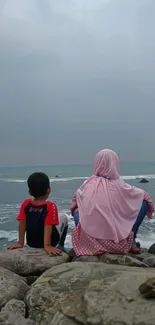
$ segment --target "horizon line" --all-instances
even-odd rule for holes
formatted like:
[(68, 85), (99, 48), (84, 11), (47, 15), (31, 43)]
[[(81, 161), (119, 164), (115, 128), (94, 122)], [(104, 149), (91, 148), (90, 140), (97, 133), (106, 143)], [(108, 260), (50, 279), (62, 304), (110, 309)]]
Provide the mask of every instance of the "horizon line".
[[(86, 164), (62, 164), (46, 165), (16, 165), (18, 166), (14, 165), (9, 165), (3, 166), (5, 165), (0, 166), (0, 168), (34, 168), (34, 167), (38, 168), (42, 168), (57, 167), (77, 167), (88, 166), (92, 166), (92, 164), (88, 164), (84, 163)], [(153, 163), (155, 163), (155, 160), (152, 160), (148, 161), (120, 161), (120, 165), (122, 163), (130, 164), (129, 163), (133, 164), (132, 163), (138, 164), (139, 163), (145, 164), (150, 163), (148, 164)]]

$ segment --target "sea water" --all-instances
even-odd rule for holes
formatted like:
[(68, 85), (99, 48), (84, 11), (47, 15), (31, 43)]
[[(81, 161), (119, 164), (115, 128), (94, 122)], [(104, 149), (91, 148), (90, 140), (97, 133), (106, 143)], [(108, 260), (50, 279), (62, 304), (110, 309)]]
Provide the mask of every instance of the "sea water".
[[(91, 166), (54, 166), (50, 167), (1, 167), (0, 170), (0, 249), (8, 244), (16, 241), (18, 234), (17, 230), (18, 226), (16, 219), (16, 217), (19, 211), (22, 201), (29, 197), (26, 180), (31, 173), (40, 171), (46, 173), (50, 178), (52, 192), (49, 199), (54, 201), (57, 204), (59, 211), (67, 213), (69, 221), (69, 230), (66, 242), (66, 246), (71, 247), (71, 233), (74, 226), (73, 219), (70, 215), (69, 207), (70, 207), (72, 196), (82, 183), (92, 174), (92, 170)], [(120, 170), (121, 177), (128, 183), (142, 188), (150, 194), (155, 203), (155, 163), (122, 163)], [(138, 238), (143, 247), (149, 247), (155, 240), (155, 219), (150, 220), (146, 217), (139, 231)], [(141, 178), (147, 178), (150, 182), (146, 184), (140, 184), (139, 182)]]

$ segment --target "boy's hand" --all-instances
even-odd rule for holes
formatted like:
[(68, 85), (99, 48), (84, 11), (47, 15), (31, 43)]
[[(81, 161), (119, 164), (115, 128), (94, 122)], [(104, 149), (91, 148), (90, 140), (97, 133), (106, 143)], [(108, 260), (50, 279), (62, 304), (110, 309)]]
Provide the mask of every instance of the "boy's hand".
[(50, 246), (45, 246), (44, 248), (46, 252), (50, 255), (55, 255), (56, 256), (61, 255), (62, 251), (57, 248)]
[(12, 244), (7, 246), (7, 249), (11, 250), (14, 249), (22, 248), (23, 246), (21, 244), (17, 243), (18, 244)]

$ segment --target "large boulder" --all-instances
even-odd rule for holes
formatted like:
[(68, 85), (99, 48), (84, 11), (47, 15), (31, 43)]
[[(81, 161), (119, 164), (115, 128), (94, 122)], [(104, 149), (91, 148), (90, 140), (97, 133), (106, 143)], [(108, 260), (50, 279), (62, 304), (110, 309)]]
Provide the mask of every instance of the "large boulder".
[(27, 247), (23, 247), (22, 249), (10, 250), (5, 249), (4, 251), (0, 252), (0, 266), (1, 266), (18, 274), (23, 276), (36, 275), (41, 275), (43, 272), (52, 267), (66, 262), (70, 259), (69, 258), (67, 254), (63, 253), (59, 256), (51, 256), (46, 253), (44, 249), (38, 249)]
[(27, 306), (30, 318), (42, 325), (74, 325), (78, 324), (101, 325), (141, 325), (155, 325), (154, 301), (146, 301), (139, 292), (139, 286), (149, 278), (154, 276), (154, 272), (152, 269), (134, 268), (124, 266), (110, 265), (102, 263), (89, 263), (75, 262), (73, 263), (67, 263), (53, 268), (46, 271), (41, 277), (37, 279), (28, 292), (25, 299)]
[(14, 273), (1, 267), (0, 268), (0, 310), (9, 300), (15, 298), (13, 299), (23, 300), (29, 288), (29, 287), (27, 284), (25, 279)]

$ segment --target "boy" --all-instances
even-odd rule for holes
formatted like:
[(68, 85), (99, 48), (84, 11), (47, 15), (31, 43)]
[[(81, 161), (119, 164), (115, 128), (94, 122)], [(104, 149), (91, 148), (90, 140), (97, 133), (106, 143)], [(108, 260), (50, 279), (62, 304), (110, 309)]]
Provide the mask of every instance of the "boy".
[(32, 199), (28, 199), (23, 202), (20, 209), (19, 215), (16, 217), (19, 222), (19, 240), (17, 244), (8, 245), (8, 249), (14, 249), (23, 247), (24, 243), (25, 231), (26, 233), (26, 237), (27, 245), (31, 247), (38, 248), (44, 248), (48, 254), (59, 255), (61, 254), (61, 250), (55, 246), (59, 244), (63, 251), (66, 236), (68, 228), (68, 223), (67, 216), (63, 214), (60, 217), (60, 221), (58, 218), (58, 212), (57, 207), (54, 203), (47, 200), (51, 191), (50, 187), (50, 183), (49, 179), (47, 175), (43, 173), (34, 173), (29, 177), (27, 182), (29, 190), (29, 194), (34, 197), (32, 201)]

